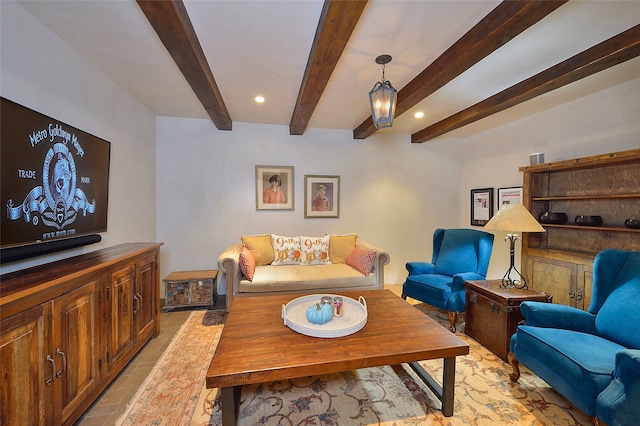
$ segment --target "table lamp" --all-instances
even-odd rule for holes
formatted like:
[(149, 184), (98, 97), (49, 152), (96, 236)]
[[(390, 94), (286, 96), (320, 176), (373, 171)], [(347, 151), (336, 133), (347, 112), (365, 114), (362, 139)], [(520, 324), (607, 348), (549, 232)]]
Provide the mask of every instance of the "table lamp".
[[(531, 214), (522, 204), (505, 204), (487, 223), (484, 227), (485, 230), (512, 232), (506, 235), (505, 240), (510, 242), (510, 266), (502, 279), (501, 288), (522, 288), (527, 289), (526, 280), (514, 265), (515, 249), (515, 242), (522, 239), (514, 232), (545, 232), (545, 230)], [(512, 272), (515, 272), (514, 278), (511, 277)]]

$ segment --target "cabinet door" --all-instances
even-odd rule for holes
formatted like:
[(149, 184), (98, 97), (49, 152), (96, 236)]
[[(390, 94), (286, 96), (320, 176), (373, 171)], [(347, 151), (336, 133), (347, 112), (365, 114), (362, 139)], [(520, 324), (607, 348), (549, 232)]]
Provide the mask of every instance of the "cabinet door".
[(577, 265), (577, 288), (576, 307), (586, 311), (589, 307), (591, 302), (593, 289), (593, 282), (592, 265)]
[(50, 350), (51, 346), (48, 333), (50, 313), (50, 304), (46, 303), (4, 320), (0, 324), (0, 378), (0, 424), (5, 425), (40, 425), (56, 423), (53, 411), (53, 385), (55, 374), (52, 362), (47, 360), (47, 356), (51, 357)]
[(566, 305), (575, 306), (576, 270), (576, 264), (555, 259), (533, 256), (529, 256), (527, 260), (527, 270), (530, 277), (529, 284), (530, 288), (552, 295), (554, 303)]
[(97, 293), (99, 286), (99, 281), (93, 281), (65, 295), (53, 300), (53, 355), (57, 369), (54, 387), (57, 401), (56, 406), (61, 407), (61, 414), (62, 422), (66, 421), (85, 400), (98, 385), (99, 333)]
[(134, 305), (135, 327), (137, 334), (137, 341), (141, 342), (145, 341), (155, 335), (156, 328), (157, 308), (156, 304), (157, 280), (157, 264), (155, 255), (142, 261), (138, 262), (136, 266), (137, 270), (135, 286)]
[(110, 369), (115, 366), (119, 359), (126, 355), (131, 350), (133, 350), (135, 336), (133, 330), (133, 301), (135, 274), (135, 268), (133, 264), (117, 271), (112, 274), (107, 293), (111, 303), (110, 316), (110, 331), (108, 341), (108, 354), (107, 358), (109, 363)]

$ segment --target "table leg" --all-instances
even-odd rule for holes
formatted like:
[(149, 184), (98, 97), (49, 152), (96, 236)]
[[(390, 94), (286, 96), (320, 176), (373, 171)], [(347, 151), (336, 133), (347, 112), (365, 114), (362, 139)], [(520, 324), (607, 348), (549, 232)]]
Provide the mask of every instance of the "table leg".
[(450, 417), (453, 415), (454, 401), (455, 377), (455, 357), (450, 358), (444, 358), (443, 377), (443, 384), (441, 387), (418, 362), (409, 363), (409, 365), (427, 386), (438, 398), (442, 404), (442, 412), (445, 417)]
[(444, 358), (443, 377), (443, 390), (442, 411), (445, 416), (449, 417), (453, 415), (454, 405), (455, 374), (455, 358)]
[(222, 424), (225, 426), (236, 426), (238, 417), (238, 410), (241, 391), (241, 386), (229, 387), (221, 388), (221, 398), (222, 420)]

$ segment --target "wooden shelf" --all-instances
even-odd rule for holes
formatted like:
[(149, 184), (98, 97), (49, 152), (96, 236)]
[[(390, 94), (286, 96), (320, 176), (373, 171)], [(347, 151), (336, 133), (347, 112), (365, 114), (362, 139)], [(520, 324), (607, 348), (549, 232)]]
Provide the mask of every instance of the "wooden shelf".
[(566, 196), (559, 196), (539, 197), (535, 196), (531, 198), (531, 202), (558, 201), (568, 201), (591, 200), (603, 200), (640, 199), (640, 193), (635, 193), (631, 194), (620, 194), (598, 195), (588, 195)]
[[(531, 288), (551, 294), (555, 303), (565, 304), (588, 310), (592, 288), (592, 270), (593, 260), (597, 253), (608, 248), (631, 250), (640, 250), (640, 230), (624, 227), (625, 220), (636, 217), (640, 211), (640, 148), (621, 152), (612, 153), (523, 167), (519, 169), (523, 174), (523, 203), (536, 218), (545, 212), (565, 212), (571, 221), (564, 224), (540, 224), (547, 230), (543, 234), (523, 234), (522, 263), (524, 275)], [(573, 223), (574, 216), (583, 215), (600, 215), (604, 221), (603, 226), (584, 226)]]
[(605, 226), (589, 226), (569, 224), (548, 224), (541, 223), (542, 227), (556, 228), (577, 229), (584, 230), (609, 231), (616, 232), (640, 232), (640, 229), (634, 229), (625, 227)]

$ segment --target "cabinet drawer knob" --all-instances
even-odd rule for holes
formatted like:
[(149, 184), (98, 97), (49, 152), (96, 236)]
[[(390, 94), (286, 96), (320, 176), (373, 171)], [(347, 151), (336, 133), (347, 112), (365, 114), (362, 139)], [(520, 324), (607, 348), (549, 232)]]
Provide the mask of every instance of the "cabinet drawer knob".
[(476, 293), (470, 293), (470, 294), (469, 298), (472, 303), (477, 303), (478, 300), (477, 295)]

